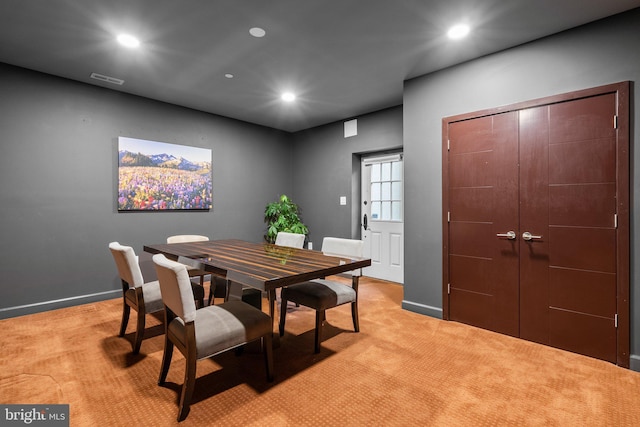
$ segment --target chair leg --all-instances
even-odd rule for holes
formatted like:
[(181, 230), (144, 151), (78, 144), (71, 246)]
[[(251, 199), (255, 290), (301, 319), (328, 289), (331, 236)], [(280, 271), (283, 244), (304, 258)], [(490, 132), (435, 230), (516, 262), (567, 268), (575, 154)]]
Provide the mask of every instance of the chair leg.
[(353, 302), (351, 305), (353, 322), (354, 324), (354, 328), (355, 332), (359, 332), (359, 324), (358, 311), (357, 302)]
[(287, 305), (287, 300), (283, 298), (281, 298), (280, 316), (279, 329), (279, 335), (282, 336), (284, 335), (284, 330), (286, 317)]
[(170, 340), (165, 333), (165, 341), (163, 357), (160, 374), (158, 382), (159, 386), (160, 385), (164, 384), (171, 363), (173, 352), (174, 345)]
[(212, 305), (214, 301), (214, 296), (216, 285), (212, 275), (210, 282), (210, 285), (208, 298), (207, 305)]
[(265, 365), (267, 377), (267, 382), (272, 382), (274, 379), (273, 356), (273, 345), (272, 334), (271, 332), (262, 337), (263, 350), (265, 357)]
[(127, 305), (126, 301), (123, 301), (123, 312), (120, 331), (119, 334), (120, 337), (123, 337), (125, 334), (129, 319), (130, 313), (130, 307), (131, 306)]
[(137, 313), (137, 324), (133, 348), (133, 354), (138, 354), (140, 349), (145, 327), (145, 313), (144, 309), (140, 309)]
[(190, 401), (194, 390), (196, 369), (196, 359), (195, 348), (190, 348), (185, 356), (186, 361), (184, 381), (181, 396), (178, 417), (178, 421), (184, 420), (188, 415), (190, 408)]
[(324, 310), (316, 310), (316, 317), (315, 340), (315, 346), (314, 350), (316, 354), (320, 352), (320, 345), (322, 333), (322, 326), (326, 318)]

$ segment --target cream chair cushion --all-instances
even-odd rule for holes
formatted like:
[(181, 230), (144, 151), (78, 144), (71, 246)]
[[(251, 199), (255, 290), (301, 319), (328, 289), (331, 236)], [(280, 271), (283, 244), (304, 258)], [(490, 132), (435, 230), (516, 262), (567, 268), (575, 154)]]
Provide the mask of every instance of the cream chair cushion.
[(356, 301), (356, 292), (352, 287), (332, 281), (323, 279), (316, 279), (316, 280), (305, 282), (290, 286), (286, 288), (286, 299), (317, 310), (324, 310), (347, 303)]
[[(241, 301), (230, 301), (220, 305), (216, 305), (197, 310), (195, 315), (196, 355), (197, 359), (205, 358), (225, 350), (254, 340), (270, 332), (271, 324), (269, 316), (246, 303)], [(184, 345), (186, 338), (184, 322), (181, 318), (177, 317), (169, 324), (169, 328)], [(214, 329), (218, 333), (211, 333)]]

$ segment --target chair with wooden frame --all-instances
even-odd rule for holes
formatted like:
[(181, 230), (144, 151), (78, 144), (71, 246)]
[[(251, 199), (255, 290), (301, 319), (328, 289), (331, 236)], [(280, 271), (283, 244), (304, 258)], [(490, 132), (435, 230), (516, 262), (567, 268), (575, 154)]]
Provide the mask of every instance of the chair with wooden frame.
[(158, 383), (164, 384), (171, 362), (174, 345), (184, 355), (186, 363), (184, 380), (179, 403), (178, 421), (184, 420), (188, 415), (195, 382), (197, 361), (243, 345), (254, 340), (261, 339), (268, 382), (273, 380), (272, 331), (271, 318), (265, 313), (241, 301), (231, 301), (216, 305), (211, 305), (197, 310), (190, 294), (190, 281), (185, 265), (170, 260), (160, 253), (153, 256), (160, 285), (165, 312), (165, 343), (162, 363)]
[[(357, 305), (358, 297), (358, 284), (361, 270), (359, 269), (352, 272), (352, 282), (350, 286), (334, 281), (323, 279), (317, 279), (284, 287), (281, 292), (282, 306), (279, 325), (280, 336), (284, 335), (287, 301), (291, 301), (304, 306), (312, 308), (316, 311), (315, 342), (315, 353), (319, 353), (322, 333), (322, 326), (326, 319), (325, 310), (350, 302), (355, 333), (359, 331), (358, 309)], [(322, 251), (325, 255), (341, 257), (362, 257), (363, 251), (363, 242), (359, 240), (328, 237), (324, 237), (322, 247)]]
[(133, 308), (137, 313), (136, 331), (132, 345), (134, 354), (138, 354), (140, 349), (145, 327), (145, 315), (163, 310), (163, 304), (161, 299), (159, 282), (157, 280), (145, 283), (139, 266), (138, 259), (132, 247), (122, 245), (117, 242), (110, 242), (109, 247), (114, 259), (121, 279), (123, 291), (123, 312), (119, 336), (124, 336), (126, 331), (131, 309)]
[[(110, 242), (109, 247), (117, 267), (122, 284), (123, 292), (123, 313), (119, 335), (124, 337), (130, 316), (130, 311), (132, 307), (137, 313), (136, 331), (132, 345), (134, 354), (138, 354), (140, 349), (144, 334), (146, 315), (163, 310), (163, 305), (160, 293), (159, 281), (144, 282), (137, 255), (132, 247), (122, 245), (117, 242)], [(202, 305), (204, 298), (204, 289), (193, 282), (192, 287), (192, 297)]]

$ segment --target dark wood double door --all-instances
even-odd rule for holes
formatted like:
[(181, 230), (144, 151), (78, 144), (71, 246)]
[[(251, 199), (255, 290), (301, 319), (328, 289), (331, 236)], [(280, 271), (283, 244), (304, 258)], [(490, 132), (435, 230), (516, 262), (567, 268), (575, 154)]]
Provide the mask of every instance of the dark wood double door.
[(629, 220), (628, 83), (621, 83), (494, 110), (443, 119), (444, 154), (443, 158), (444, 234), (444, 318), (464, 323), (605, 360), (629, 367)]

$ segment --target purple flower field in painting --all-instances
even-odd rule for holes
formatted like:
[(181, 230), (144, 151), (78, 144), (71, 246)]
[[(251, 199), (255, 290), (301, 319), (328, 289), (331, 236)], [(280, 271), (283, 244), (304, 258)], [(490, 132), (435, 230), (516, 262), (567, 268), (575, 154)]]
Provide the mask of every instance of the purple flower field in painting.
[(211, 209), (212, 205), (212, 190), (210, 170), (193, 171), (161, 167), (135, 166), (119, 167), (118, 210), (169, 210), (182, 209), (186, 210)]

